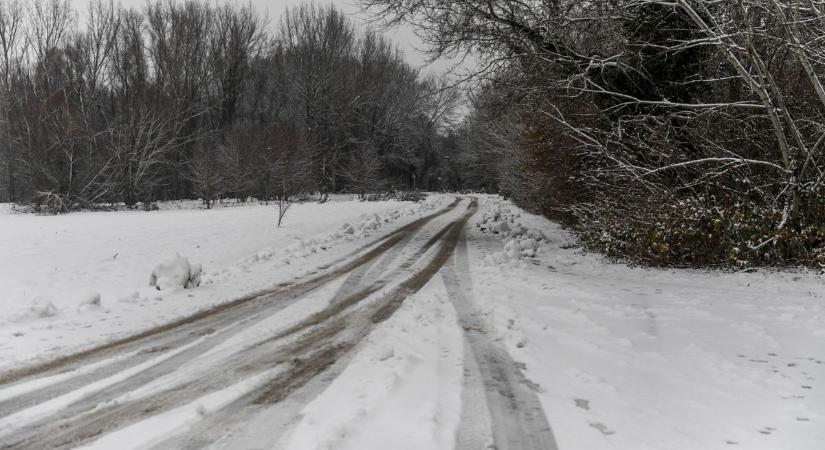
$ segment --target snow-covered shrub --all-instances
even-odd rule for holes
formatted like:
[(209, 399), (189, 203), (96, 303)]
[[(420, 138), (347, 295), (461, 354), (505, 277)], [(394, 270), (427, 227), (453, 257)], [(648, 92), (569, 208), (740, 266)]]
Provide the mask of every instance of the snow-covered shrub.
[(37, 191), (32, 194), (31, 204), (35, 212), (51, 214), (60, 214), (69, 212), (72, 207), (72, 203), (68, 197), (61, 193), (57, 193), (50, 191)]
[(185, 289), (196, 287), (200, 285), (202, 270), (201, 264), (191, 264), (187, 258), (179, 256), (177, 256), (156, 266), (151, 273), (149, 284), (159, 290), (173, 290), (182, 288)]
[(633, 217), (620, 211), (600, 210), (599, 214), (584, 218), (578, 230), (583, 242), (589, 249), (601, 252), (613, 257), (626, 258), (638, 263), (659, 266), (685, 266), (696, 267), (717, 266), (738, 267), (752, 265), (808, 264), (812, 265), (825, 264), (825, 228), (817, 226), (786, 227), (777, 234), (775, 225), (781, 221), (783, 212), (778, 208), (765, 208), (756, 204), (714, 205), (712, 201), (701, 197), (676, 201), (665, 207), (640, 208)]
[(419, 202), (423, 200), (427, 197), (426, 194), (416, 191), (400, 191), (395, 194), (394, 198), (399, 201), (406, 201)]
[(416, 191), (389, 191), (385, 192), (367, 193), (361, 196), (361, 201), (385, 201), (390, 200), (405, 201), (418, 202), (424, 200), (427, 196), (426, 194)]

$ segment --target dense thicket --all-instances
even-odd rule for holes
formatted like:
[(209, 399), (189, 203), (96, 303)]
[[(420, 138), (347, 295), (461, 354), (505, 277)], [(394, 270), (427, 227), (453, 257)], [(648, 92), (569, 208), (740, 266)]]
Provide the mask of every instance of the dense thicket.
[(465, 181), (473, 188), (493, 185), (522, 205), (574, 226), (591, 248), (647, 263), (690, 265), (726, 264), (825, 263), (825, 115), (825, 92), (821, 80), (825, 70), (825, 3), (818, 0), (789, 1), (781, 0), (539, 0), (531, 1), (429, 0), (364, 0), (377, 14), (424, 25), (419, 29), (436, 55), (468, 52), (481, 59), (473, 111), (458, 134), (462, 158), (475, 175)]
[(84, 10), (75, 11), (68, 0), (2, 0), (0, 8), (0, 201), (43, 202), (58, 210), (107, 202), (146, 203), (154, 200), (199, 197), (209, 202), (221, 196), (268, 199), (297, 193), (346, 191), (362, 193), (412, 186), (439, 188), (441, 124), (457, 99), (436, 81), (419, 77), (390, 42), (374, 32), (358, 32), (342, 13), (331, 7), (302, 6), (286, 13), (277, 26), (272, 27), (250, 7), (223, 6), (199, 1), (151, 1), (141, 10), (125, 9), (102, 0), (93, 0)]

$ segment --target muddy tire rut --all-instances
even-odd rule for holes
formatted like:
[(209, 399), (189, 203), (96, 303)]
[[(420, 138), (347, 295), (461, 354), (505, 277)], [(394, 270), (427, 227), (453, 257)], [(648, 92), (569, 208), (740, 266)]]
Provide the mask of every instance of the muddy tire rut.
[(558, 450), (557, 443), (536, 391), (538, 387), (524, 376), (521, 369), (523, 365), (516, 362), (498, 340), (494, 339), (493, 326), (488, 323), (473, 301), (472, 284), (469, 278), (469, 264), (463, 231), (461, 239), (457, 246), (454, 259), (443, 268), (442, 277), (449, 297), (458, 316), (459, 325), (463, 328), (465, 356), (464, 391), (462, 397), (462, 417), (457, 433), (456, 450), (474, 450), (480, 448), (493, 448), (499, 450)]
[[(198, 399), (202, 396), (225, 388), (240, 380), (276, 367), (280, 369), (261, 389), (243, 397), (224, 409), (230, 411), (276, 404), (347, 357), (378, 323), (390, 317), (408, 296), (416, 292), (433, 277), (453, 253), (468, 219), (477, 209), (472, 201), (463, 214), (440, 229), (420, 247), (410, 247), (411, 240), (433, 219), (456, 209), (459, 199), (445, 209), (422, 218), (362, 248), (363, 253), (345, 261), (336, 261), (322, 274), (254, 296), (250, 296), (139, 335), (54, 361), (8, 373), (0, 379), (0, 389), (12, 383), (73, 370), (85, 365), (134, 352), (133, 356), (120, 359), (97, 370), (0, 403), (0, 419), (148, 361), (160, 354), (190, 345), (178, 354), (128, 378), (84, 397), (45, 417), (8, 433), (0, 429), (0, 448), (70, 448), (90, 442), (100, 436)], [(231, 337), (299, 300), (311, 291), (343, 276), (347, 277), (329, 306), (270, 336), (231, 354), (219, 365), (161, 391), (148, 393), (136, 399), (114, 400), (178, 369)], [(396, 268), (389, 267), (400, 258)], [(155, 348), (155, 352), (140, 351)]]

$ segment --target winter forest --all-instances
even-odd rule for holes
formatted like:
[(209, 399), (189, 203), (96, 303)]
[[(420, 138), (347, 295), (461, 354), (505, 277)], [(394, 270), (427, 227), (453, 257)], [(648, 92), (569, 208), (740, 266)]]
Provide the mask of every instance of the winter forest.
[(307, 5), (290, 11), (273, 27), (249, 6), (212, 5), (206, 2), (150, 2), (143, 10), (124, 9), (102, 0), (95, 0), (79, 11), (68, 0), (10, 1), (0, 8), (0, 43), (2, 51), (4, 201), (42, 201), (58, 211), (108, 202), (145, 203), (160, 200), (200, 197), (208, 203), (219, 196), (267, 199), (311, 192), (329, 193), (344, 190), (360, 193), (411, 187), (416, 176), (423, 189), (440, 189), (433, 176), (439, 169), (440, 126), (456, 99), (439, 90), (439, 81), (422, 78), (403, 60), (395, 46), (375, 32), (358, 32), (343, 14), (332, 7)]
[(141, 9), (125, 9), (103, 0), (83, 5), (65, 0), (4, 0), (0, 6), (0, 200), (34, 205), (56, 213), (108, 204), (148, 205), (160, 200), (200, 198), (207, 204), (219, 198), (270, 200), (345, 192), (367, 197), (408, 190), (461, 190), (498, 193), (575, 231), (587, 248), (643, 264), (686, 266), (825, 264), (825, 86), (825, 2), (817, 0), (588, 0), (485, 1), (469, 0), (361, 0), (362, 6), (385, 24), (411, 23), (434, 57), (472, 57), (474, 67), (444, 78), (424, 77), (379, 30), (363, 31), (332, 6), (305, 4), (269, 21), (249, 6), (225, 6), (191, 0), (184, 2), (150, 1)]

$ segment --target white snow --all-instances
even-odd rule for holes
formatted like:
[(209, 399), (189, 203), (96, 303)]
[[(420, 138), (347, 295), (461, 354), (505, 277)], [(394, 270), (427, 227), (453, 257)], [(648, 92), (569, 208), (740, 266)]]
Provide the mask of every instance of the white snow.
[[(161, 211), (85, 212), (54, 216), (11, 213), (7, 207), (0, 216), (0, 371), (33, 359), (62, 354), (116, 339), (293, 279), (297, 276), (318, 271), (318, 267), (358, 249), (375, 233), (375, 225), (354, 230), (350, 236), (335, 236), (342, 222), (374, 224), (376, 215), (381, 218), (381, 233), (388, 232), (452, 201), (452, 196), (436, 195), (423, 202), (363, 202), (341, 199), (322, 204), (310, 203), (293, 205), (281, 228), (276, 228), (276, 207), (256, 204), (207, 210), (193, 209), (191, 202), (160, 203)], [(154, 267), (178, 255), (202, 266), (201, 286), (195, 289), (160, 291), (148, 284)]]
[(107, 358), (92, 364), (87, 365), (77, 369), (64, 372), (54, 375), (36, 378), (7, 386), (0, 389), (0, 402), (32, 392), (61, 382), (79, 375), (91, 373), (102, 367), (133, 357), (136, 352), (131, 352), (115, 357)]
[(301, 420), (290, 435), (279, 443), (279, 447), (294, 450), (434, 449), (452, 449), (461, 412), (462, 352), (462, 335), (456, 324), (456, 317), (440, 278), (436, 276), (418, 293), (408, 298), (395, 314), (371, 333), (363, 347), (337, 379), (321, 394), (303, 410)]
[(501, 255), (504, 243), (496, 226), (473, 226), (467, 234), (475, 298), (494, 323), (498, 334), (516, 360), (527, 364), (526, 376), (541, 386), (540, 396), (560, 449), (732, 449), (822, 449), (825, 442), (825, 384), (818, 382), (825, 378), (825, 280), (809, 272), (720, 273), (689, 270), (653, 270), (608, 263), (597, 255), (581, 253), (570, 234), (543, 218), (525, 213), (496, 197), (482, 197), (481, 213), (473, 220), (480, 223), (489, 217), (515, 216), (517, 222), (544, 235), (536, 258), (522, 257), (515, 263)]
[(257, 345), (312, 314), (321, 310), (329, 304), (329, 300), (341, 285), (343, 280), (338, 280), (323, 287), (311, 292), (308, 296), (280, 311), (265, 318), (251, 317), (246, 320), (250, 322), (255, 322), (201, 355), (185, 363), (179, 368), (119, 397), (116, 401), (121, 402), (132, 401), (163, 391), (196, 379), (201, 376), (204, 372), (225, 366), (227, 362), (233, 355)]
[[(159, 364), (201, 343), (204, 338), (199, 338), (193, 342), (169, 351), (142, 363), (95, 382), (86, 385), (81, 388), (51, 399), (47, 401), (11, 414), (0, 419), (0, 439), (5, 434), (66, 407), (86, 396), (128, 379), (135, 375)], [(25, 391), (21, 388), (20, 392)]]
[(168, 437), (185, 431), (208, 415), (225, 407), (243, 396), (260, 388), (279, 373), (281, 368), (274, 368), (255, 375), (223, 389), (206, 395), (190, 403), (166, 412), (151, 417), (106, 435), (88, 445), (79, 448), (84, 450), (135, 449), (151, 448)]
[[(825, 438), (825, 340), (825, 280), (811, 271), (738, 273), (633, 268), (582, 252), (572, 235), (546, 219), (524, 212), (495, 196), (480, 196), (480, 209), (467, 228), (470, 288), (467, 293), (492, 327), (489, 339), (502, 342), (536, 387), (560, 449), (619, 450), (766, 449), (820, 450)], [(421, 204), (340, 202), (293, 206), (282, 229), (274, 228), (275, 210), (270, 205), (205, 210), (167, 209), (157, 212), (84, 213), (55, 217), (2, 213), (0, 218), (0, 271), (0, 371), (30, 357), (61, 353), (130, 333), (315, 271), (371, 241), (366, 237), (386, 233), (453, 199), (436, 195)], [(339, 376), (305, 406), (277, 447), (294, 450), (452, 449), (462, 411), (463, 337), (439, 274), (433, 279), (363, 341)], [(181, 383), (327, 306), (344, 279), (338, 279), (270, 316), (248, 318), (255, 323), (174, 372), (118, 399), (123, 402)], [(101, 437), (91, 448), (150, 446), (184, 430), (265, 382), (279, 371), (277, 367), (185, 405)], [(200, 288), (157, 291), (146, 282), (152, 267), (176, 255), (205, 267)], [(0, 432), (37, 418), (134, 373), (127, 371), (0, 420)], [(385, 255), (375, 266), (391, 274), (425, 240), (462, 210), (437, 219), (405, 249)], [(13, 397), (71, 376), (69, 372), (0, 389), (0, 399)], [(188, 348), (182, 346), (130, 370), (141, 370)], [(361, 303), (366, 306), (401, 282), (397, 279)], [(407, 275), (433, 256), (434, 247), (419, 263), (405, 269)], [(192, 274), (180, 268), (180, 282)], [(250, 424), (261, 425), (260, 415), (250, 419)]]

